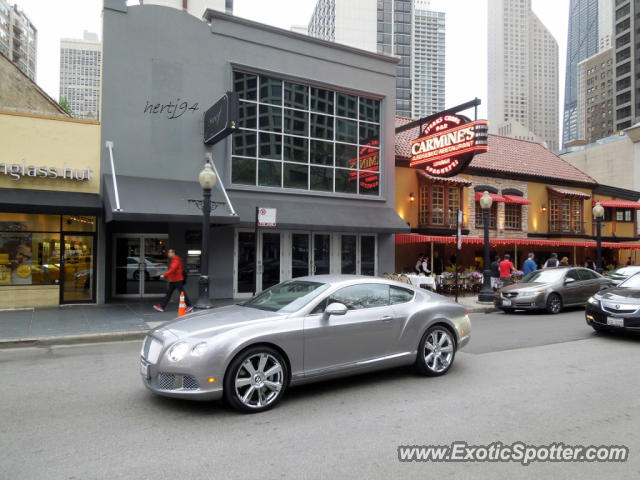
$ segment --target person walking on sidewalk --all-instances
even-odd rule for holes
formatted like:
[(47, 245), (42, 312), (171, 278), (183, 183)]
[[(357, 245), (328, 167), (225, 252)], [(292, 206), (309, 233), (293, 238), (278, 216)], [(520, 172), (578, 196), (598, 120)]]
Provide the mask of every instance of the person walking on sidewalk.
[(508, 286), (511, 282), (511, 274), (515, 269), (510, 259), (510, 254), (505, 254), (503, 259), (499, 265), (501, 286), (503, 287)]
[(523, 274), (526, 275), (538, 269), (535, 261), (534, 259), (535, 257), (534, 253), (529, 253), (527, 259), (524, 263), (523, 268)]
[(175, 253), (175, 249), (172, 248), (168, 250), (167, 255), (170, 263), (168, 271), (162, 274), (160, 278), (166, 278), (169, 283), (167, 293), (161, 303), (153, 306), (154, 309), (161, 312), (165, 311), (167, 305), (171, 299), (173, 293), (176, 288), (179, 293), (184, 291), (185, 303), (187, 307), (186, 313), (192, 312), (193, 308), (187, 294), (184, 290), (184, 276), (183, 272), (182, 259)]

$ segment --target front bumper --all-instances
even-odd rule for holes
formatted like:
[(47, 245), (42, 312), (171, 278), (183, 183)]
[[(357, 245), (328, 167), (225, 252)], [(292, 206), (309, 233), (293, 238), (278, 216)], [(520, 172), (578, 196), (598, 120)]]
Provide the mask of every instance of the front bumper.
[(546, 308), (546, 295), (542, 294), (538, 294), (534, 296), (528, 296), (524, 297), (519, 294), (516, 297), (506, 298), (501, 292), (495, 297), (494, 304), (497, 308), (504, 309), (511, 309), (534, 310), (542, 309)]
[[(585, 309), (585, 320), (588, 325), (594, 327), (601, 329), (606, 329), (612, 331), (627, 331), (640, 333), (640, 315), (636, 313), (632, 315), (622, 315), (604, 311), (600, 306), (596, 306), (588, 302)], [(623, 320), (622, 321), (622, 326), (616, 325), (611, 325), (608, 321), (609, 317)]]

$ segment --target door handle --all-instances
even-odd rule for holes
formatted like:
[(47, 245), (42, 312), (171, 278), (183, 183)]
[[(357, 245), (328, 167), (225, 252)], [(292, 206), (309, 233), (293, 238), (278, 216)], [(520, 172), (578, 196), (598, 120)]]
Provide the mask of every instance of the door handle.
[(393, 319), (393, 317), (389, 316), (384, 316), (381, 319), (384, 323), (388, 323), (392, 321)]

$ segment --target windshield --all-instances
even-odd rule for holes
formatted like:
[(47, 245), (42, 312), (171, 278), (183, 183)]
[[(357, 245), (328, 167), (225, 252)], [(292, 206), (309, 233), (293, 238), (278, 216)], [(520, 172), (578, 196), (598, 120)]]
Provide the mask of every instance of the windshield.
[(263, 310), (287, 313), (295, 312), (306, 305), (329, 287), (329, 285), (317, 282), (303, 281), (295, 281), (295, 280), (276, 285), (262, 292), (255, 297), (244, 303), (243, 306)]
[(522, 279), (522, 283), (532, 282), (541, 283), (550, 283), (555, 282), (561, 279), (567, 271), (567, 269), (555, 269), (553, 270), (540, 270), (532, 272), (527, 275)]
[(612, 275), (628, 276), (633, 275), (636, 273), (640, 272), (640, 267), (636, 266), (623, 266), (625, 267), (620, 267), (612, 271), (611, 274)]
[(631, 276), (619, 284), (618, 287), (624, 288), (639, 289), (640, 289), (640, 275), (636, 274), (632, 276)]

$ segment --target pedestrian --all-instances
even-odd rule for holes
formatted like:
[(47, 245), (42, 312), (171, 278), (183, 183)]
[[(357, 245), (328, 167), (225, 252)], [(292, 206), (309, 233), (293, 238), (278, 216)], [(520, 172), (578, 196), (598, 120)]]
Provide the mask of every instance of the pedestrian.
[(502, 287), (508, 286), (511, 282), (511, 273), (516, 270), (514, 266), (510, 260), (510, 255), (505, 253), (504, 258), (500, 263), (499, 268), (500, 280)]
[(422, 265), (421, 264), (422, 271), (425, 275), (429, 275), (431, 272), (431, 270), (429, 268), (429, 257), (425, 255), (423, 258)]
[(538, 269), (535, 261), (534, 258), (535, 258), (534, 253), (528, 253), (528, 257), (525, 261), (523, 265), (523, 274), (526, 275)]
[(418, 254), (418, 255), (416, 263), (414, 267), (416, 274), (420, 274), (422, 271), (422, 267), (424, 256), (424, 254), (422, 253)]
[(490, 277), (491, 283), (491, 288), (495, 289), (499, 288), (500, 276), (499, 263), (499, 256), (496, 255), (493, 262), (490, 264), (491, 278)]
[(595, 265), (592, 259), (589, 257), (586, 258), (585, 267), (587, 268), (595, 271)]
[(557, 257), (558, 257), (557, 253), (552, 253), (549, 259), (544, 263), (543, 268), (554, 267), (558, 266), (559, 262)]
[(169, 268), (167, 272), (163, 273), (160, 277), (168, 280), (169, 281), (167, 292), (161, 303), (153, 306), (154, 309), (161, 312), (165, 311), (167, 305), (171, 299), (173, 293), (176, 288), (178, 292), (184, 292), (186, 308), (186, 313), (192, 312), (193, 308), (187, 294), (184, 290), (184, 279), (182, 259), (175, 253), (175, 249), (171, 248), (167, 252), (167, 256), (169, 260)]
[(432, 264), (433, 272), (437, 275), (441, 275), (443, 270), (442, 265), (442, 259), (441, 259), (438, 251), (436, 250), (434, 253), (433, 263)]
[(561, 262), (560, 260), (559, 266), (569, 266), (568, 259), (568, 257), (564, 256), (566, 257), (562, 257)]

